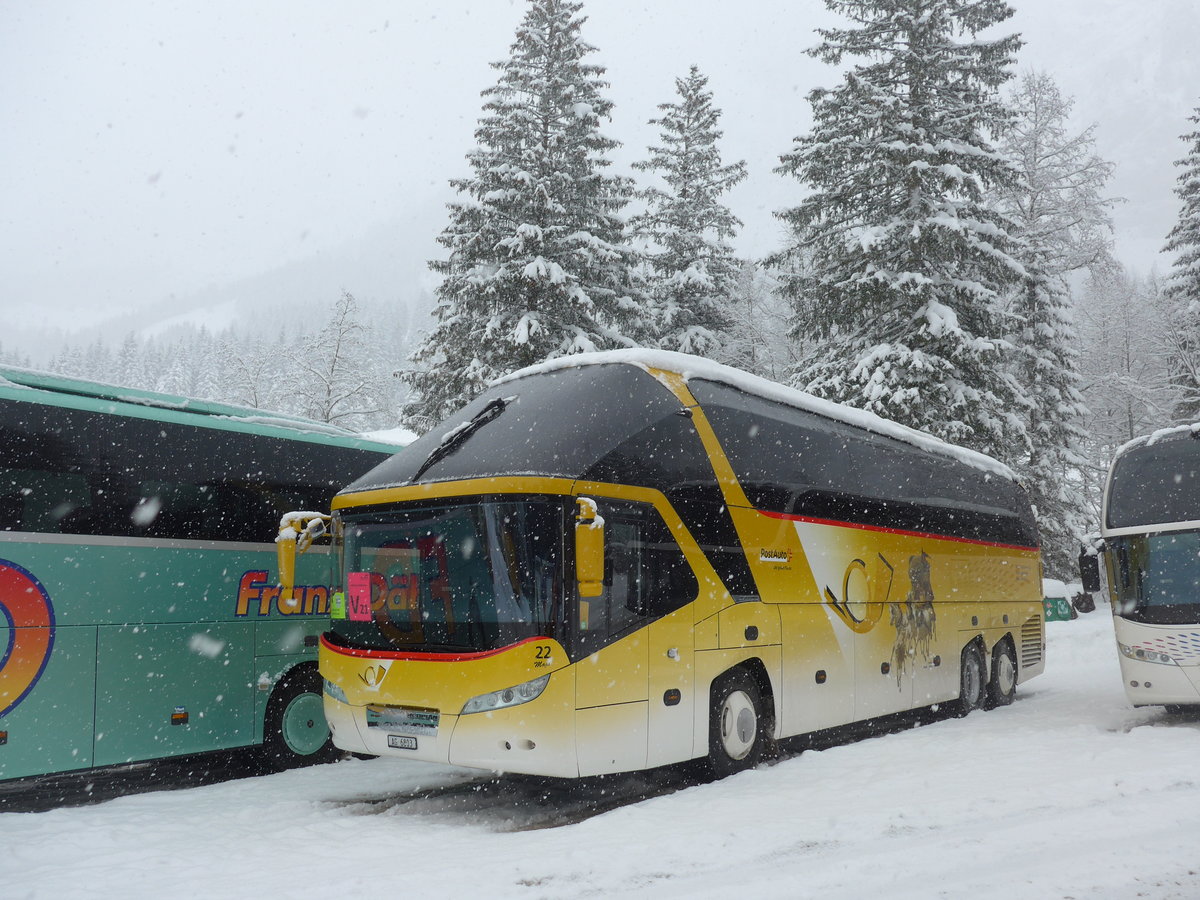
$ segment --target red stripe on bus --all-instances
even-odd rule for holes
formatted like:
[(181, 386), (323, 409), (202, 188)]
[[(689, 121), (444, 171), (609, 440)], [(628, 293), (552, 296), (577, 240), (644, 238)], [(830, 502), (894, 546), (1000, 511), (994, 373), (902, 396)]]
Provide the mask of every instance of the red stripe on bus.
[(479, 660), (500, 654), (528, 643), (547, 640), (545, 637), (528, 638), (508, 646), (492, 650), (458, 654), (450, 654), (380, 650), (371, 650), (342, 647), (330, 642), (325, 635), (321, 635), (322, 646), (332, 652), (348, 656), (362, 658), (381, 658), (399, 660), (408, 660), (454, 662)]
[(1033, 552), (1037, 552), (1039, 548), (1020, 545), (1009, 544), (952, 536), (856, 523), (768, 511), (758, 510), (761, 515), (776, 519), (878, 532), (906, 536), (965, 543), (996, 548)]

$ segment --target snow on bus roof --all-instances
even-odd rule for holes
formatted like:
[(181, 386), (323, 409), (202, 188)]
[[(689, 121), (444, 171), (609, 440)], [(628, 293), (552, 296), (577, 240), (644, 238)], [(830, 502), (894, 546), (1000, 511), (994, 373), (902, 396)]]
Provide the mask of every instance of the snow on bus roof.
[(735, 368), (696, 356), (670, 351), (635, 348), (629, 349), (569, 355), (518, 370), (493, 382), (497, 385), (534, 375), (560, 371), (581, 366), (619, 363), (635, 365), (649, 372), (655, 369), (679, 373), (685, 380), (700, 379), (713, 381), (764, 399), (781, 403), (878, 434), (894, 438), (926, 451), (949, 457), (978, 469), (1016, 481), (1016, 476), (1007, 465), (982, 453), (952, 444), (934, 436), (883, 418), (873, 413), (823, 399)]
[(1200, 434), (1200, 422), (1190, 424), (1170, 427), (1159, 429), (1149, 434), (1140, 436), (1129, 441), (1118, 448), (1114, 454), (1114, 459), (1140, 446), (1151, 446), (1161, 441), (1175, 439), (1186, 435), (1193, 436)]
[(264, 410), (225, 402), (194, 398), (80, 378), (36, 369), (0, 364), (0, 387), (11, 390), (15, 389), (72, 395), (100, 403), (124, 404), (200, 416), (212, 420), (223, 420), (244, 425), (267, 426), (301, 434), (367, 441), (394, 446), (397, 451), (408, 443), (395, 436), (379, 436), (361, 435), (334, 424), (321, 422), (294, 414)]

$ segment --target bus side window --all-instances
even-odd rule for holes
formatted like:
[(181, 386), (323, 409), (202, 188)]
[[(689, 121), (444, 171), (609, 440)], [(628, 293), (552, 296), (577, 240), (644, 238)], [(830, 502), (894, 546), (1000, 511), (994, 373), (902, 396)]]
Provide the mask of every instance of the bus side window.
[(695, 600), (699, 586), (689, 564), (658, 512), (648, 504), (605, 502), (600, 507), (606, 521), (604, 595), (589, 604), (588, 620), (581, 633), (590, 652), (651, 621)]

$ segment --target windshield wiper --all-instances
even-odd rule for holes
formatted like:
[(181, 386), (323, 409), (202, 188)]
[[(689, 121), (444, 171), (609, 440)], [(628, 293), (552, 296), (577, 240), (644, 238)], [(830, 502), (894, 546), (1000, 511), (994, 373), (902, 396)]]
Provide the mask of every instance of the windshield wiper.
[(466, 440), (483, 426), (497, 418), (515, 397), (495, 398), (487, 403), (471, 420), (458, 426), (445, 434), (438, 445), (410, 479), (410, 484), (415, 483), (428, 469), (460, 448)]

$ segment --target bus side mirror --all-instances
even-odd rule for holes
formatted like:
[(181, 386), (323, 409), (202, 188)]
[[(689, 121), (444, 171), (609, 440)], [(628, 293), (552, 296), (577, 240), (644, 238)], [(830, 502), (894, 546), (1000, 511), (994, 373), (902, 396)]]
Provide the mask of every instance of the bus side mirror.
[(295, 583), (295, 563), (297, 555), (306, 552), (315, 540), (326, 533), (326, 525), (331, 517), (320, 513), (302, 511), (286, 513), (281, 519), (278, 534), (276, 538), (279, 579), (282, 600), (293, 600)]
[(294, 600), (296, 546), (296, 532), (292, 529), (287, 529), (288, 534), (281, 528), (280, 533), (276, 538), (279, 583), (281, 588), (281, 600)]
[(1089, 593), (1096, 593), (1102, 591), (1100, 571), (1100, 553), (1103, 551), (1092, 547), (1085, 547), (1081, 552), (1079, 558), (1079, 566), (1083, 590)]
[(588, 498), (577, 498), (578, 509), (575, 530), (575, 558), (579, 597), (600, 597), (603, 592), (605, 545), (604, 534), (604, 520), (599, 514), (595, 501)]

